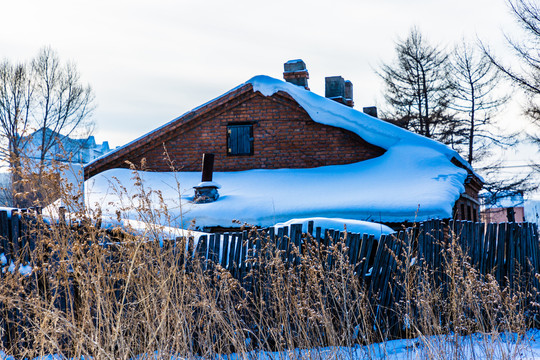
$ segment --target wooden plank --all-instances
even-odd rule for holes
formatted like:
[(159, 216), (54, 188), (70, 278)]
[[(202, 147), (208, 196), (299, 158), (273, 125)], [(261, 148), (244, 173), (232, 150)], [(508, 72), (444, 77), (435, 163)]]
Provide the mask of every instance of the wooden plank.
[(202, 269), (206, 269), (206, 265), (205, 263), (207, 251), (207, 235), (201, 235), (197, 244), (196, 250), (196, 254), (197, 260), (201, 262)]
[(355, 270), (358, 277), (364, 278), (365, 274), (368, 269), (365, 269), (366, 265), (370, 258), (366, 258), (369, 234), (361, 234), (363, 235), (358, 234), (357, 241), (359, 250), (356, 261), (356, 268)]
[(486, 241), (486, 259), (484, 267), (485, 271), (485, 274), (491, 273), (494, 271), (494, 267), (496, 254), (496, 227), (494, 223), (490, 223), (486, 225), (486, 233), (485, 237)]
[(391, 281), (395, 276), (396, 266), (397, 268), (396, 256), (400, 256), (401, 251), (404, 240), (404, 232), (402, 231), (398, 234), (399, 238), (395, 238), (391, 235), (389, 235), (391, 242), (391, 248), (393, 255), (389, 253), (385, 276), (383, 283), (383, 292), (381, 297), (382, 301), (381, 305), (386, 308), (390, 308), (392, 304), (391, 298), (393, 293), (395, 293), (394, 287), (396, 283), (395, 281)]
[(228, 263), (227, 268), (233, 277), (235, 276), (235, 270), (236, 266), (235, 261), (236, 261), (235, 256), (236, 258), (237, 244), (237, 236), (239, 236), (235, 233), (231, 233), (233, 234), (230, 234), (230, 248), (228, 258)]
[(426, 255), (425, 234), (423, 230), (423, 228), (420, 223), (417, 227), (418, 231), (417, 238), (418, 245), (417, 262), (419, 267), (422, 268), (424, 265), (426, 260), (425, 259)]
[(287, 255), (288, 262), (289, 264), (293, 264), (295, 262), (294, 258), (295, 258), (294, 252), (294, 248), (296, 245), (295, 243), (297, 235), (297, 229), (295, 226), (291, 225), (289, 229), (290, 231), (290, 235), (289, 239), (290, 239), (289, 245), (289, 249)]
[(520, 268), (521, 272), (521, 277), (520, 282), (525, 280), (526, 284), (520, 284), (520, 286), (529, 286), (529, 280), (528, 275), (530, 274), (529, 267), (527, 259), (527, 255), (525, 254), (526, 248), (526, 229), (520, 224), (516, 224), (516, 232), (515, 236), (516, 248), (516, 258)]
[(208, 253), (207, 260), (210, 262), (216, 263), (216, 257), (214, 252), (215, 242), (216, 244), (215, 238), (215, 234), (211, 234), (209, 235), (208, 246)]
[(370, 296), (375, 295), (375, 292), (379, 290), (378, 286), (379, 286), (380, 275), (382, 263), (384, 263), (385, 258), (383, 258), (385, 252), (384, 247), (386, 243), (387, 235), (382, 235), (378, 244), (377, 249), (374, 260), (371, 273), (371, 280), (369, 292)]
[(276, 249), (280, 251), (280, 257), (282, 262), (286, 261), (285, 260), (285, 255), (286, 245), (284, 245), (285, 240), (284, 237), (284, 228), (278, 228), (276, 242)]
[[(538, 274), (538, 269), (539, 265), (538, 263), (539, 259), (538, 246), (538, 240), (534, 236), (534, 229), (533, 224), (527, 222), (527, 237), (529, 246), (528, 251), (531, 255), (530, 254), (531, 264), (531, 277), (533, 281), (533, 284), (536, 289), (540, 289), (540, 280), (534, 275)], [(536, 296), (533, 297), (533, 301), (537, 302), (539, 294), (536, 291)]]
[(27, 239), (29, 235), (29, 226), (28, 222), (31, 220), (28, 217), (28, 213), (26, 209), (25, 209), (20, 212), (19, 219), (19, 235), (20, 257), (20, 261), (25, 264), (29, 264), (29, 258), (28, 243)]
[(9, 239), (9, 231), (8, 214), (6, 210), (2, 210), (0, 213), (0, 253), (4, 253), (7, 259), (11, 259), (11, 250), (9, 244), (10, 240)]
[(294, 248), (297, 255), (293, 254), (292, 247), (291, 252), (291, 257), (288, 261), (292, 262), (294, 258), (294, 265), (297, 266), (300, 264), (301, 245), (302, 229), (302, 225), (300, 224), (294, 224), (290, 226), (291, 232), (291, 244), (294, 244)]
[(177, 268), (182, 269), (183, 269), (185, 265), (186, 243), (186, 237), (176, 237), (174, 244), (175, 257), (176, 263)]
[(244, 288), (249, 292), (253, 292), (253, 278), (251, 274), (251, 271), (253, 267), (254, 249), (254, 240), (252, 236), (249, 236), (249, 232), (245, 231), (246, 236), (244, 241), (245, 243), (245, 250), (243, 272), (243, 280)]
[(334, 234), (332, 238), (333, 242), (337, 251), (342, 252), (343, 250), (342, 246), (343, 242), (343, 232), (338, 230), (334, 230)]
[(316, 227), (315, 232), (315, 238), (319, 245), (319, 250), (322, 238), (322, 231), (321, 227)]
[(290, 242), (289, 231), (289, 227), (284, 227), (283, 230), (283, 235), (282, 244), (281, 242), (282, 247), (281, 250), (283, 250), (283, 261), (288, 264), (291, 262), (289, 262), (290, 250)]
[(262, 251), (262, 249), (267, 239), (267, 235), (266, 232), (262, 232), (264, 233), (258, 233), (254, 244), (254, 254), (253, 254), (255, 261), (254, 265), (258, 266), (257, 267), (258, 269), (259, 265), (259, 262), (261, 257)]
[(380, 305), (386, 310), (388, 306), (385, 302), (385, 298), (387, 290), (390, 286), (389, 282), (389, 278), (392, 267), (392, 263), (394, 260), (390, 250), (394, 251), (395, 247), (394, 246), (396, 242), (393, 240), (391, 235), (387, 235), (382, 253), (382, 259), (379, 266), (377, 285), (377, 289), (379, 290), (374, 293), (379, 293), (378, 297)]
[(12, 257), (17, 260), (19, 256), (19, 217), (18, 210), (14, 209), (15, 210), (11, 210), (11, 216), (9, 229), (10, 231), (10, 241), (12, 253)]
[(356, 233), (352, 233), (348, 236), (350, 236), (350, 262), (353, 267), (354, 267), (355, 271), (358, 264), (358, 259), (360, 248), (361, 239), (361, 235)]
[(348, 262), (351, 263), (351, 237), (352, 237), (350, 232), (345, 231), (343, 234), (344, 240), (343, 238), (346, 251), (345, 255), (346, 254), (348, 258)]
[(324, 241), (326, 246), (327, 254), (327, 258), (326, 262), (327, 266), (328, 269), (332, 269), (333, 261), (333, 255), (334, 235), (334, 230), (330, 229), (326, 229), (328, 230), (325, 230), (325, 237)]
[(525, 272), (528, 277), (531, 273), (532, 255), (532, 251), (527, 233), (528, 223), (519, 223), (519, 229), (520, 231), (519, 240), (521, 244), (520, 250), (521, 254), (520, 256), (524, 265)]
[(313, 237), (315, 235), (314, 232), (314, 221), (310, 220), (309, 222), (308, 220), (307, 229), (307, 233), (311, 236)]
[(539, 244), (538, 239), (535, 238), (534, 229), (534, 228), (533, 224), (529, 223), (528, 222), (527, 230), (528, 230), (527, 234), (529, 241), (530, 246), (530, 250), (532, 257), (532, 261), (533, 267), (532, 272), (535, 274), (540, 272), (539, 255), (538, 246)]
[(434, 262), (433, 266), (436, 284), (437, 287), (441, 286), (442, 282), (443, 264), (442, 265), (443, 249), (443, 243), (444, 241), (442, 229), (442, 223), (440, 220), (432, 221), (432, 231), (434, 238), (434, 255), (433, 253), (434, 258)]
[(366, 272), (371, 268), (374, 266), (376, 254), (381, 240), (381, 238), (377, 239), (372, 235), (368, 235), (368, 243), (367, 248), (366, 259), (367, 261), (365, 263), (364, 268)]
[[(538, 236), (537, 225), (535, 224), (529, 223), (530, 227), (530, 239), (532, 248), (534, 249), (533, 252), (535, 254), (534, 259), (535, 259), (534, 264), (534, 273), (536, 274), (540, 273), (540, 250), (539, 248), (540, 244)], [(536, 289), (540, 289), (540, 281), (536, 276), (534, 276)], [(532, 300), (538, 303), (540, 300), (540, 294), (537, 290), (536, 295)]]
[(485, 263), (486, 263), (487, 249), (485, 234), (485, 227), (483, 223), (476, 223), (477, 229), (477, 234), (479, 245), (479, 262), (478, 264), (480, 273), (482, 274), (486, 274)]
[(506, 223), (501, 223), (497, 225), (497, 247), (496, 270), (496, 279), (500, 286), (504, 286), (504, 280), (506, 264), (505, 254), (506, 244)]
[(195, 246), (195, 240), (193, 236), (189, 236), (187, 239), (186, 246), (187, 251), (185, 259), (186, 269), (186, 271), (192, 271), (193, 261), (195, 254), (194, 250)]
[(469, 257), (472, 265), (474, 263), (476, 255), (475, 246), (476, 245), (475, 238), (475, 229), (471, 221), (467, 221), (466, 225), (467, 231), (466, 239), (467, 243), (467, 254)]
[(218, 264), (220, 263), (221, 243), (222, 245), (221, 238), (221, 234), (215, 234), (215, 238), (214, 243), (212, 248), (213, 256), (213, 260), (214, 264)]
[(297, 224), (297, 232), (296, 245), (298, 248), (299, 249), (298, 264), (300, 264), (302, 254), (303, 255), (305, 255), (305, 245), (303, 241), (303, 237), (302, 226), (301, 224)]
[(507, 274), (509, 281), (510, 287), (512, 290), (514, 285), (515, 265), (515, 231), (516, 223), (509, 223), (507, 229), (505, 240), (506, 240), (506, 248), (507, 246), (506, 252)]
[(456, 221), (456, 236), (458, 236), (459, 241), (458, 243), (460, 246), (462, 250), (464, 255), (468, 256), (469, 254), (469, 246), (468, 235), (469, 235), (467, 223), (466, 221)]
[(430, 221), (426, 221), (420, 224), (424, 234), (425, 258), (425, 262), (429, 269), (433, 269), (433, 240), (430, 227)]
[(246, 269), (247, 247), (247, 231), (243, 231), (238, 235), (240, 235), (239, 242), (239, 250), (238, 273), (238, 279), (242, 284), (244, 279)]
[(222, 268), (227, 268), (229, 256), (229, 234), (224, 232), (223, 236), (223, 240), (220, 253), (221, 255), (221, 261), (220, 263)]
[(238, 280), (240, 280), (240, 274), (241, 257), (242, 249), (242, 237), (241, 233), (236, 233), (234, 239), (235, 237), (235, 248), (234, 255), (233, 260), (234, 258), (233, 272), (233, 276)]
[(282, 228), (278, 228), (277, 233), (276, 243), (276, 247), (279, 251), (280, 250), (282, 249), (282, 245), (283, 239), (284, 229)]
[(523, 227), (520, 223), (515, 223), (514, 230), (515, 255), (516, 264), (515, 267), (521, 271), (521, 275), (526, 275), (527, 269), (526, 257), (525, 253), (526, 245), (525, 243), (526, 239), (523, 235), (524, 235), (523, 231)]
[(479, 257), (478, 245), (476, 229), (475, 224), (469, 221), (468, 222), (467, 224), (469, 233), (468, 238), (468, 244), (470, 251), (471, 266), (476, 266), (477, 263), (478, 265), (478, 255)]

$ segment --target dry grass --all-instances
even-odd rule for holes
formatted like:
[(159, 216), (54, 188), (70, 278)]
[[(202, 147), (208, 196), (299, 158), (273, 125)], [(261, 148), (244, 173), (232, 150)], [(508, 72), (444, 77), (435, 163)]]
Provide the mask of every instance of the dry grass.
[[(9, 346), (4, 352), (27, 358), (50, 354), (100, 359), (129, 359), (142, 354), (151, 354), (158, 358), (210, 358), (235, 353), (242, 358), (252, 358), (254, 350), (289, 351), (289, 357), (321, 358), (321, 347), (335, 346), (350, 349), (344, 357), (377, 358), (372, 343), (389, 340), (391, 335), (373, 324), (394, 320), (404, 336), (411, 339), (411, 358), (439, 359), (472, 357), (513, 359), (520, 357), (520, 351), (526, 344), (521, 336), (530, 325), (523, 304), (524, 294), (514, 289), (503, 288), (490, 276), (481, 276), (471, 265), (454, 238), (443, 255), (443, 266), (437, 271), (416, 261), (415, 239), (410, 238), (397, 256), (398, 268), (391, 281), (402, 289), (402, 296), (392, 309), (378, 309), (366, 282), (358, 277), (347, 256), (346, 239), (335, 239), (335, 244), (327, 248), (308, 236), (300, 249), (292, 247), (291, 262), (263, 232), (253, 233), (260, 246), (245, 278), (238, 280), (227, 270), (192, 255), (184, 237), (161, 247), (159, 241), (147, 241), (162, 237), (152, 220), (167, 218), (165, 205), (149, 203), (142, 183), (136, 211), (147, 220), (150, 231), (143, 235), (121, 235), (92, 226), (98, 220), (82, 209), (76, 210), (77, 198), (72, 211), (81, 220), (79, 226), (71, 227), (61, 223), (47, 224), (38, 219), (35, 226), (36, 248), (29, 251), (33, 270), (30, 276), (7, 271), (0, 278), (0, 311), (5, 322), (16, 323), (11, 334), (0, 326), (0, 334)], [(511, 347), (505, 340), (509, 333), (519, 334)], [(471, 346), (474, 337), (481, 337), (481, 348)], [(435, 276), (444, 276), (445, 286), (436, 285)], [(295, 349), (311, 349), (302, 353), (291, 351)], [(331, 255), (333, 266), (327, 266)]]

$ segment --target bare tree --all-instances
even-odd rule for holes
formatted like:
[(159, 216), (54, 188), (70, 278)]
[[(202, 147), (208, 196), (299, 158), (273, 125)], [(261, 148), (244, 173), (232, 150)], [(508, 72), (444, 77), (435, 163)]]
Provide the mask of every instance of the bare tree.
[[(12, 176), (11, 182), (15, 186), (20, 183), (20, 178), (22, 171), (22, 158), (21, 153), (25, 143), (24, 135), (28, 128), (31, 121), (32, 101), (34, 88), (26, 64), (12, 64), (6, 60), (0, 64), (0, 152), (4, 167), (6, 165), (10, 168)], [(14, 191), (18, 191), (21, 189), (15, 188)]]
[[(507, 35), (505, 35), (507, 41), (517, 58), (522, 64), (518, 67), (512, 67), (504, 63), (493, 55), (485, 44), (482, 44), (483, 51), (493, 64), (515, 84), (523, 89), (528, 98), (528, 103), (526, 106), (525, 113), (537, 127), (540, 127), (540, 4), (533, 0), (508, 0), (508, 4), (515, 19), (523, 31), (523, 37), (517, 40)], [(540, 134), (530, 136), (540, 147)]]
[[(9, 60), (4, 60), (0, 65), (0, 160), (9, 167), (12, 177), (13, 193), (20, 193), (24, 191), (21, 181), (22, 174), (32, 170), (38, 187), (42, 184), (44, 170), (47, 166), (47, 156), (58, 140), (55, 134), (66, 136), (73, 134), (77, 129), (88, 128), (92, 124), (89, 120), (93, 107), (93, 93), (90, 87), (81, 85), (78, 73), (74, 64), (62, 65), (56, 53), (49, 48), (44, 48), (30, 63), (13, 65)], [(29, 149), (29, 133), (36, 130), (41, 130), (40, 145), (33, 149)], [(39, 152), (37, 164), (29, 168), (25, 168), (29, 151)], [(19, 206), (27, 206), (27, 201), (21, 200), (13, 204)]]
[(425, 136), (439, 140), (446, 143), (452, 143), (453, 123), (448, 108), (451, 96), (452, 84), (449, 80), (449, 65), (448, 56), (443, 49), (432, 46), (424, 40), (418, 29), (413, 28), (407, 38), (396, 43), (396, 50), (397, 58), (393, 64), (383, 64), (377, 74), (383, 79), (385, 87), (384, 94), (385, 99), (391, 109), (383, 112), (383, 117), (396, 124)]
[(76, 130), (87, 129), (91, 125), (88, 120), (93, 108), (92, 102), (94, 97), (91, 87), (80, 84), (80, 77), (75, 65), (70, 63), (62, 65), (56, 53), (50, 48), (43, 48), (32, 62), (32, 72), (35, 88), (34, 97), (37, 101), (37, 105), (34, 111), (34, 118), (37, 129), (41, 129), (41, 143), (39, 149), (39, 173), (41, 174), (46, 163), (45, 159), (57, 142), (56, 134), (71, 136)]
[(464, 146), (461, 150), (466, 156), (469, 163), (484, 157), (494, 145), (504, 146), (513, 144), (513, 135), (503, 136), (493, 120), (495, 113), (509, 100), (507, 95), (497, 93), (497, 88), (500, 84), (501, 74), (485, 54), (480, 52), (463, 40), (454, 50), (452, 58), (452, 65), (453, 97), (450, 107), (456, 111), (455, 120), (456, 125), (455, 136), (461, 139), (458, 143), (462, 142)]

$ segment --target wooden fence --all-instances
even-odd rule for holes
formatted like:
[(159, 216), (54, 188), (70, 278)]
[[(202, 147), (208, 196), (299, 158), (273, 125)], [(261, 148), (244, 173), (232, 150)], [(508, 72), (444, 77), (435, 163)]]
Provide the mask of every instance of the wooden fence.
[[(335, 246), (342, 246), (345, 257), (355, 269), (355, 273), (365, 284), (374, 308), (390, 310), (380, 312), (376, 325), (392, 324), (395, 313), (391, 308), (402, 299), (403, 292), (396, 278), (403, 276), (403, 267), (425, 267), (431, 269), (429, 280), (437, 287), (445, 287), (449, 279), (443, 268), (453, 259), (454, 244), (459, 244), (472, 267), (481, 275), (492, 275), (501, 286), (507, 286), (511, 289), (540, 289), (536, 274), (540, 274), (540, 260), (538, 230), (535, 224), (521, 223), (486, 224), (463, 221), (445, 221), (435, 220), (420, 223), (410, 228), (376, 238), (372, 235), (353, 233), (338, 229), (323, 229), (310, 222), (305, 233), (300, 224), (287, 227), (251, 230), (229, 233), (203, 235), (198, 238), (163, 240), (163, 249), (178, 247), (186, 259), (199, 258), (206, 270), (210, 270), (218, 264), (240, 282), (249, 293), (261, 285), (251, 274), (265, 245), (272, 244), (274, 251), (279, 250), (283, 260), (289, 266), (298, 266), (301, 262), (301, 254), (310, 242), (328, 250)], [(35, 231), (38, 224), (34, 211), (0, 210), (0, 258), (0, 282), (4, 271), (17, 271), (19, 267), (32, 263), (32, 252), (40, 242), (39, 231)], [(4, 313), (4, 320), (0, 321), (1, 345), (7, 348), (12, 346), (18, 330), (16, 309), (5, 308), (0, 302), (0, 313)], [(336, 260), (330, 250), (326, 259), (326, 266), (331, 270)], [(69, 306), (67, 298), (57, 301), (60, 310)], [(72, 231), (80, 231), (81, 227), (74, 227)]]
[[(313, 228), (313, 223), (308, 223), (308, 231), (303, 233), (301, 224), (276, 229), (272, 228), (260, 230), (255, 233), (248, 231), (232, 233), (204, 235), (199, 238), (194, 253), (230, 271), (233, 276), (240, 280), (246, 276), (257, 261), (262, 244), (265, 240), (275, 244), (277, 250), (282, 251), (287, 262), (298, 265), (299, 257), (293, 253), (294, 247), (301, 249), (309, 241), (313, 240), (327, 249), (342, 240), (347, 248), (347, 256), (351, 264), (355, 266), (356, 275), (363, 279), (368, 286), (371, 297), (377, 299), (377, 305), (387, 308), (400, 299), (394, 296), (400, 292), (390, 285), (396, 277), (397, 263), (413, 260), (417, 267), (426, 266), (433, 271), (434, 286), (441, 286), (447, 279), (443, 276), (444, 268), (448, 266), (450, 246), (453, 240), (463, 250), (462, 259), (466, 257), (474, 269), (481, 275), (491, 274), (501, 286), (525, 290), (534, 286), (540, 289), (534, 274), (540, 274), (539, 242), (537, 226), (532, 223), (516, 223), (486, 224), (467, 221), (448, 221), (435, 220), (418, 223), (415, 227), (408, 228), (389, 235), (383, 235), (378, 239), (372, 235), (354, 233), (332, 229)], [(332, 267), (332, 254), (328, 258), (328, 268)], [(250, 284), (246, 290), (251, 291)]]

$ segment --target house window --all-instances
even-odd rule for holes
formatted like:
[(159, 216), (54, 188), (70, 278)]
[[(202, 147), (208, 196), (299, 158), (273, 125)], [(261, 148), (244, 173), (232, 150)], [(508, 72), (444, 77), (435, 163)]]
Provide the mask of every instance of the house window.
[(227, 153), (229, 155), (253, 155), (253, 124), (232, 124), (227, 126), (227, 144), (228, 148)]

